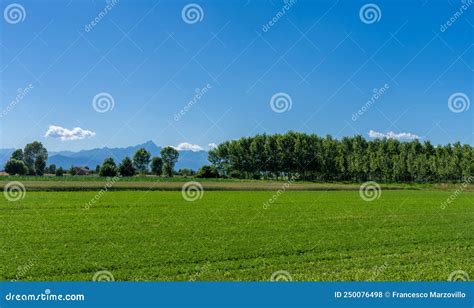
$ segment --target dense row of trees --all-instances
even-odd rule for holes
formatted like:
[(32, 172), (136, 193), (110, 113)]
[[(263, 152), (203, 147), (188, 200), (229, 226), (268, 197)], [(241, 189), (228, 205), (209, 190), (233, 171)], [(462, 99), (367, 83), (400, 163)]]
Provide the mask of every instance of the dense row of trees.
[(97, 170), (100, 176), (112, 177), (118, 175), (125, 177), (133, 176), (138, 173), (142, 175), (147, 173), (151, 170), (152, 173), (159, 176), (163, 174), (168, 177), (172, 177), (174, 173), (174, 168), (179, 156), (179, 152), (175, 149), (171, 147), (165, 147), (160, 152), (161, 157), (158, 156), (151, 158), (151, 153), (144, 148), (137, 150), (132, 159), (126, 156), (118, 166), (117, 165), (112, 157), (105, 159), (102, 165)]
[[(97, 166), (95, 172), (101, 176), (115, 176), (119, 174), (124, 177), (133, 176), (136, 174), (146, 174), (150, 172), (150, 168), (152, 174), (159, 175), (163, 174), (168, 177), (172, 177), (175, 173), (174, 168), (179, 156), (179, 152), (175, 149), (171, 147), (164, 147), (160, 153), (161, 156), (151, 158), (151, 153), (144, 148), (137, 150), (132, 159), (128, 157), (124, 158), (121, 163), (117, 166), (113, 158), (110, 157), (104, 160), (102, 166)], [(41, 176), (47, 173), (61, 176), (67, 171), (60, 167), (58, 168), (53, 164), (47, 167), (48, 151), (40, 142), (36, 141), (25, 146), (24, 150), (18, 149), (13, 152), (10, 159), (5, 164), (5, 172), (11, 175), (32, 175)], [(186, 176), (190, 176), (194, 175), (194, 171), (187, 169), (180, 169), (178, 173)], [(72, 166), (68, 171), (71, 175), (76, 175), (78, 169), (84, 169), (89, 170), (87, 167), (81, 168)]]
[(209, 152), (209, 160), (222, 176), (246, 178), (270, 178), (289, 177), (293, 174), (298, 174), (300, 179), (324, 181), (362, 181), (373, 180), (377, 181), (410, 182), (457, 181), (474, 174), (474, 147), (457, 143), (453, 145), (434, 146), (428, 141), (421, 143), (417, 140), (406, 142), (402, 142), (392, 139), (376, 139), (369, 142), (360, 136), (350, 137), (345, 137), (340, 140), (334, 139), (330, 136), (323, 138), (313, 134), (296, 133), (291, 131), (285, 134), (261, 135), (224, 142)]
[[(323, 137), (290, 131), (286, 134), (262, 135), (224, 142), (209, 152), (208, 159), (213, 166), (204, 166), (196, 172), (189, 169), (181, 169), (176, 173), (174, 169), (180, 153), (172, 147), (166, 147), (161, 150), (160, 156), (154, 157), (144, 148), (139, 149), (132, 158), (126, 156), (118, 166), (112, 158), (107, 158), (101, 166), (97, 166), (95, 173), (104, 176), (115, 176), (119, 174), (124, 177), (150, 173), (170, 177), (176, 174), (183, 176), (194, 176), (206, 178), (224, 177), (247, 178), (289, 178), (297, 173), (300, 179), (320, 181), (365, 181), (370, 180), (390, 182), (424, 182), (459, 181), (474, 175), (474, 148), (469, 145), (453, 144), (433, 146), (429, 141), (421, 142), (417, 140), (406, 142), (390, 139), (376, 139), (369, 142), (360, 136), (347, 137), (337, 140), (329, 136)], [(46, 167), (48, 152), (40, 142), (34, 142), (26, 145), (24, 149), (15, 150), (5, 166), (5, 171), (12, 175), (41, 175), (49, 173), (61, 176), (67, 171), (52, 165)], [(72, 175), (76, 174), (77, 167), (72, 167), (68, 172)]]

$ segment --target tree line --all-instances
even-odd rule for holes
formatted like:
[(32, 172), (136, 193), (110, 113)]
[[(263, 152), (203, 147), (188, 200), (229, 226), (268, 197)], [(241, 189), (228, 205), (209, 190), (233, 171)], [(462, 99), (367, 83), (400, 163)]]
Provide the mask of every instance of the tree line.
[[(179, 156), (179, 152), (172, 147), (164, 147), (160, 152), (161, 156), (151, 157), (151, 153), (144, 148), (138, 149), (132, 158), (126, 156), (118, 166), (112, 157), (106, 158), (101, 166), (97, 166), (95, 172), (101, 176), (109, 177), (119, 175), (126, 177), (138, 174), (144, 175), (150, 172), (159, 176), (163, 174), (168, 177), (172, 177), (175, 173), (174, 168)], [(57, 176), (62, 176), (66, 171), (73, 175), (77, 174), (77, 167), (72, 166), (69, 170), (65, 170), (61, 167), (58, 168), (53, 164), (47, 167), (48, 152), (41, 142), (36, 141), (26, 145), (24, 149), (18, 149), (13, 152), (10, 158), (6, 163), (4, 168), (7, 173), (11, 175), (24, 175), (41, 176), (48, 172)], [(190, 176), (195, 175), (193, 171), (189, 169), (180, 169), (179, 172), (186, 176)]]
[(174, 174), (174, 167), (179, 157), (179, 152), (172, 147), (164, 147), (160, 152), (161, 156), (151, 157), (151, 153), (144, 148), (141, 148), (136, 151), (132, 159), (128, 156), (123, 159), (121, 163), (117, 166), (113, 158), (112, 157), (106, 158), (98, 170), (97, 170), (100, 176), (112, 177), (118, 175), (125, 177), (133, 176), (137, 173), (143, 175), (148, 173), (151, 168), (151, 173), (159, 176), (163, 174), (168, 177), (172, 177)]
[(301, 180), (322, 181), (365, 181), (369, 180), (387, 182), (424, 182), (459, 181), (474, 175), (474, 148), (467, 144), (463, 145), (458, 143), (434, 146), (428, 140), (422, 143), (418, 140), (403, 142), (393, 139), (377, 139), (368, 141), (361, 136), (347, 137), (337, 140), (330, 136), (322, 137), (312, 134), (300, 133), (291, 131), (284, 134), (267, 135), (263, 134), (224, 142), (209, 152), (209, 160), (214, 168), (221, 176), (254, 179), (264, 178), (268, 179), (289, 178), (297, 173)]

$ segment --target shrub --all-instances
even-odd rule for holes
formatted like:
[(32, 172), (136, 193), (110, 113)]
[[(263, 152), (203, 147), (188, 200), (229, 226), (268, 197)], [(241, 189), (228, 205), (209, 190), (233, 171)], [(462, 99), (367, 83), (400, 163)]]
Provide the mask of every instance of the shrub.
[(64, 169), (61, 167), (57, 168), (55, 171), (55, 175), (58, 176), (63, 176), (64, 172)]
[(114, 160), (110, 157), (106, 159), (105, 159), (100, 170), (100, 176), (107, 177), (113, 177), (117, 175), (117, 168)]
[(132, 161), (129, 157), (125, 157), (119, 166), (118, 171), (121, 176), (126, 177), (130, 177), (134, 175), (135, 173), (135, 169), (133, 165)]
[(219, 174), (215, 167), (207, 165), (205, 165), (201, 167), (197, 173), (197, 177), (202, 178), (218, 178), (219, 176)]
[(22, 161), (14, 159), (10, 159), (6, 164), (5, 166), (5, 170), (8, 174), (13, 175), (17, 175), (15, 174), (21, 175), (25, 175), (28, 171), (28, 169), (25, 163)]
[(163, 168), (163, 161), (161, 157), (153, 157), (152, 161), (151, 162), (151, 167), (152, 173), (159, 176), (162, 174)]
[(183, 169), (179, 169), (178, 172), (179, 175), (187, 177), (189, 176), (193, 176), (195, 173), (192, 169), (186, 168), (181, 168)]

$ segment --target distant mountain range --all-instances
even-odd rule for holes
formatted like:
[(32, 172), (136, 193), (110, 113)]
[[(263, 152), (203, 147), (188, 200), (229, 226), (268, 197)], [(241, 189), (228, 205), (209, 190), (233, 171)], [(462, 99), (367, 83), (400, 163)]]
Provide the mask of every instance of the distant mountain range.
[[(127, 156), (131, 158), (138, 149), (143, 148), (147, 149), (153, 156), (159, 156), (162, 148), (151, 141), (148, 142), (134, 146), (122, 148), (109, 148), (107, 147), (88, 150), (84, 150), (77, 152), (67, 151), (53, 152), (49, 152), (48, 165), (54, 164), (58, 167), (69, 168), (72, 166), (90, 167), (89, 168), (94, 170), (97, 165), (101, 165), (106, 158), (111, 157), (119, 164), (121, 160)], [(207, 159), (208, 155), (207, 151), (193, 151), (187, 150), (185, 151), (179, 151), (179, 158), (175, 168), (177, 170), (181, 168), (189, 168), (195, 170), (199, 169), (202, 166), (209, 163)], [(0, 170), (3, 170), (5, 163), (10, 157), (14, 149), (0, 149)]]

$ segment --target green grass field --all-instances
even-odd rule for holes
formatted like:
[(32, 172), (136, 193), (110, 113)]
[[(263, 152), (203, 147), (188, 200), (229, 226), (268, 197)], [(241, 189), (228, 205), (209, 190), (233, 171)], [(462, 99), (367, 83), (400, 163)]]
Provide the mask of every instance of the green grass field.
[(383, 190), (380, 198), (372, 202), (362, 201), (358, 191), (286, 191), (264, 210), (263, 205), (276, 191), (205, 191), (202, 199), (192, 202), (184, 201), (180, 191), (113, 191), (104, 193), (90, 209), (84, 207), (98, 193), (93, 191), (73, 192), (27, 192), (23, 200), (11, 203), (0, 197), (0, 280), (20, 280), (91, 281), (96, 271), (109, 270), (117, 281), (268, 281), (275, 271), (287, 271), (294, 281), (396, 281), (429, 280), (445, 281), (453, 270), (462, 270), (474, 277), (473, 224), (474, 220), (473, 193), (464, 191), (444, 210), (439, 207), (452, 193), (448, 191), (399, 190), (395, 191)]

